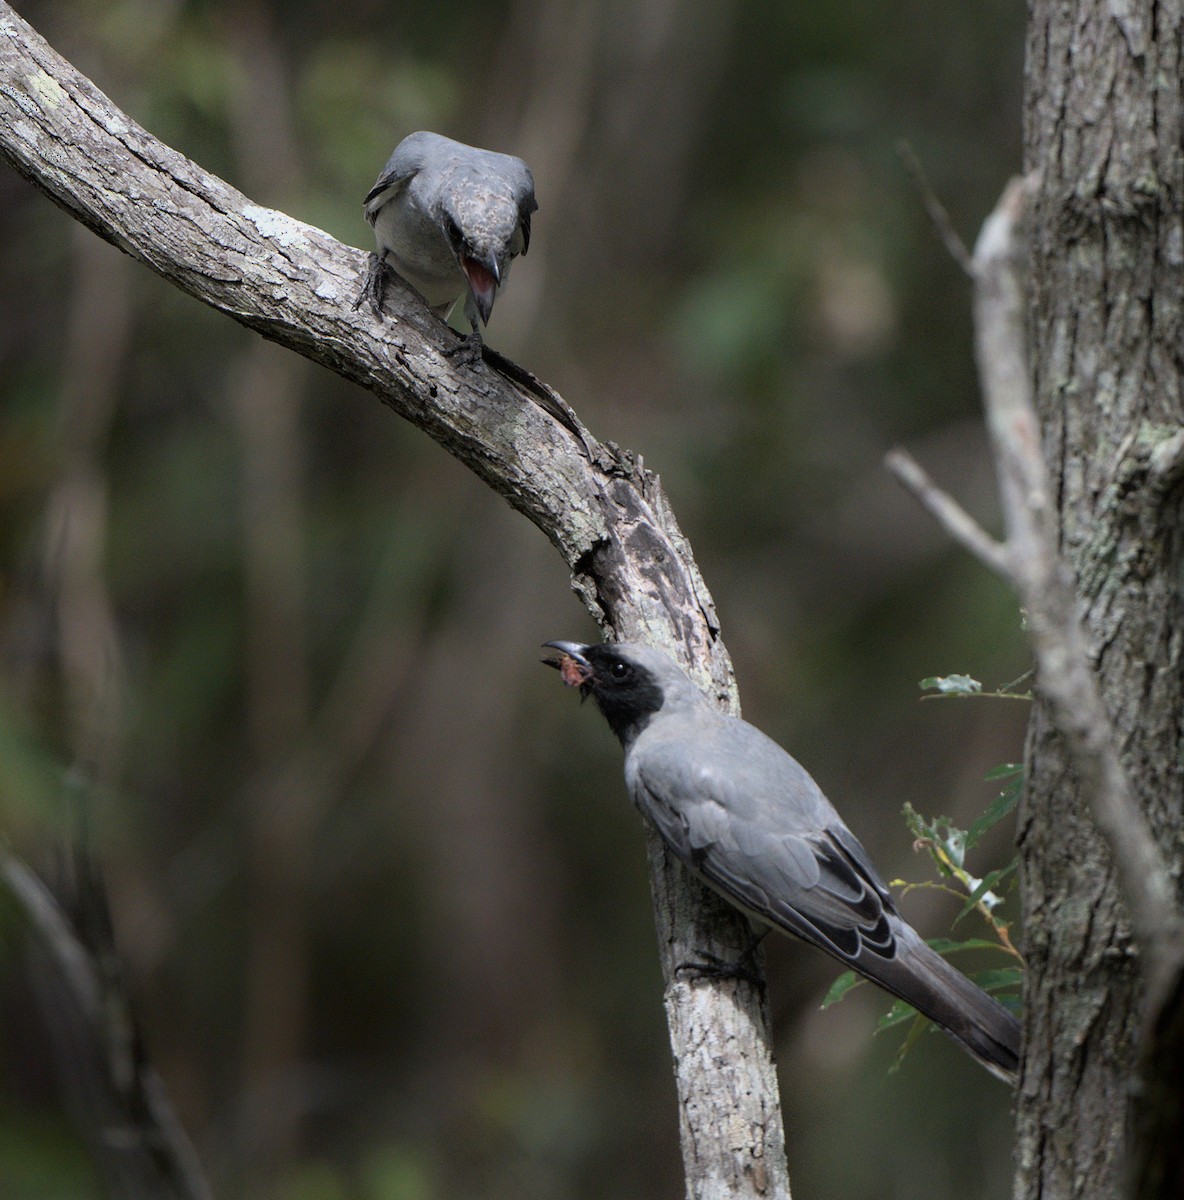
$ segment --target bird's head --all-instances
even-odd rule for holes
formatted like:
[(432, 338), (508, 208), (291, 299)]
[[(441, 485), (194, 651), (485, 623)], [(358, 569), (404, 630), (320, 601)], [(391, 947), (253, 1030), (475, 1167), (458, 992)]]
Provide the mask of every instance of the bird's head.
[(582, 698), (592, 697), (626, 749), (656, 714), (668, 706), (705, 704), (705, 699), (687, 676), (668, 656), (648, 646), (630, 643), (607, 643), (588, 645), (564, 641), (545, 643), (544, 649), (550, 652), (542, 661), (559, 670), (564, 683), (580, 690)]
[(499, 287), (503, 282), (511, 259), (526, 250), (529, 243), (530, 213), (523, 211), (512, 194), (490, 187), (487, 180), (475, 180), (468, 186), (454, 188), (444, 200), (441, 223), (458, 264), (466, 279), (473, 302), (484, 324), (488, 324)]

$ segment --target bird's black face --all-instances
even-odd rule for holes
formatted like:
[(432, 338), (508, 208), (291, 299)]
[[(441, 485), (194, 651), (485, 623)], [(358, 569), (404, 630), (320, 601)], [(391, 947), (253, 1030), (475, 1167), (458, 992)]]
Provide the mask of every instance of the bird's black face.
[(632, 659), (613, 644), (585, 645), (567, 642), (550, 642), (545, 647), (559, 653), (543, 661), (559, 669), (564, 682), (569, 686), (578, 687), (582, 697), (592, 696), (614, 732), (626, 748), (648, 724), (653, 714), (661, 709), (664, 699), (662, 688), (650, 671)]

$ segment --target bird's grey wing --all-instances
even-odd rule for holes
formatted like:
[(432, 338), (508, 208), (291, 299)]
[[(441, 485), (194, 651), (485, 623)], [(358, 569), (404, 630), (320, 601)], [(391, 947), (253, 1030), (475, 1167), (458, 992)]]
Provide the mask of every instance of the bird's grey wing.
[(379, 210), (405, 190), (413, 178), (423, 169), (432, 146), (418, 134), (408, 136), (398, 145), (364, 200), (365, 215), (372, 226)]
[(1013, 1083), (1019, 1058), (1020, 1028), (1016, 1018), (928, 947), (897, 913), (891, 895), (863, 849), (807, 773), (791, 757), (752, 726), (727, 719), (697, 717), (659, 737), (644, 733), (626, 759), (626, 777), (633, 799), (655, 825), (675, 854), (720, 892), (755, 917), (816, 945), (931, 1018), (997, 1076)]
[(795, 761), (762, 736), (760, 743), (720, 749), (718, 740), (690, 738), (642, 753), (630, 774), (634, 798), (681, 860), (755, 917), (793, 933), (850, 963), (866, 950), (889, 955), (894, 941), (889, 915), (895, 912), (891, 896), (857, 840), (843, 825), (810, 776)]

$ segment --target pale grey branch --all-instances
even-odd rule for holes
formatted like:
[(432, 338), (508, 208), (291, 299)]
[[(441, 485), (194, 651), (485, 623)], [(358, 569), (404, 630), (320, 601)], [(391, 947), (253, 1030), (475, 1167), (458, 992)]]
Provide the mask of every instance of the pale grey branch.
[(1083, 795), (1110, 850), (1142, 956), (1151, 1006), (1155, 1008), (1179, 971), (1184, 952), (1184, 925), (1167, 865), (1131, 789), (1091, 663), (1069, 572), (1058, 552), (1054, 512), (1032, 394), (1026, 348), (1022, 226), (1031, 181), (1014, 179), (985, 223), (974, 253), (976, 351), (986, 413), (997, 465), (1013, 577), (1027, 616), (1030, 640), (1038, 662), (1038, 685), (1068, 746)]
[[(728, 708), (738, 706), (730, 662), (720, 637), (711, 598), (656, 478), (628, 453), (598, 443), (581, 425), (569, 430), (569, 408), (548, 389), (533, 388), (530, 375), (485, 361), (462, 368), (443, 353), (457, 338), (408, 290), (392, 285), (385, 322), (352, 306), (365, 270), (366, 255), (281, 212), (261, 207), (148, 134), (59, 56), (5, 3), (0, 2), (0, 156), (77, 219), (199, 300), (366, 388), (445, 447), (541, 529), (571, 567), (574, 588), (610, 638), (651, 641), (676, 657)], [(745, 920), (678, 867), (649, 832), (653, 888), (679, 1099), (688, 1195), (709, 1198), (789, 1195), (767, 1004), (748, 986), (677, 981), (673, 967), (702, 949), (735, 958), (748, 941)]]
[[(1184, 927), (1166, 862), (1132, 793), (1092, 667), (1071, 578), (1058, 550), (1055, 516), (1032, 395), (1025, 336), (1026, 302), (1022, 256), (1022, 227), (1029, 181), (1013, 179), (984, 225), (973, 255), (976, 357), (998, 477), (1007, 539), (1002, 547), (991, 541), (951, 499), (936, 490), (908, 458), (896, 453), (889, 466), (952, 536), (988, 565), (1011, 579), (1023, 605), (1036, 662), (1038, 687), (1068, 748), (1083, 795), (1111, 853), (1143, 960), (1152, 1012), (1178, 973), (1184, 957)], [(1179, 472), (1180, 443), (1174, 439), (1165, 445), (1161, 474), (1174, 480)]]
[(947, 493), (938, 487), (910, 454), (902, 448), (895, 448), (885, 456), (885, 466), (951, 537), (992, 571), (1010, 582), (1011, 576), (1005, 547), (987, 533), (976, 520)]

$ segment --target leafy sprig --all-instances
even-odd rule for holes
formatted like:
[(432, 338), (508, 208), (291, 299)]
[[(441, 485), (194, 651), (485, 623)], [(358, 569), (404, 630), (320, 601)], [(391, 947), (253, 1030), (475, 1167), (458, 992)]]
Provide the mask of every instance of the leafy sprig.
[[(1013, 1010), (1019, 1010), (1023, 960), (1012, 940), (1010, 923), (1003, 920), (998, 911), (1003, 900), (999, 890), (1018, 867), (1018, 856), (980, 878), (967, 869), (966, 855), (989, 830), (1015, 810), (1023, 784), (1023, 764), (1007, 763), (990, 771), (985, 779), (1004, 782), (1000, 792), (968, 829), (960, 829), (947, 817), (926, 818), (906, 802), (903, 814), (914, 836), (914, 849), (927, 851), (936, 869), (937, 879), (917, 881), (892, 880), (890, 886), (901, 889), (902, 896), (915, 889), (935, 889), (953, 895), (963, 903), (950, 928), (956, 927), (968, 914), (977, 913), (985, 925), (987, 936), (928, 939), (929, 946), (943, 956), (970, 951), (991, 951), (1008, 955), (1008, 965), (971, 973), (968, 977)], [(897, 1000), (878, 1021), (877, 1032), (912, 1021), (890, 1071), (897, 1070), (911, 1046), (933, 1023), (904, 1001)], [(825, 1009), (864, 981), (853, 971), (845, 971), (831, 986), (821, 1004)], [(969, 679), (961, 675), (946, 679)]]

